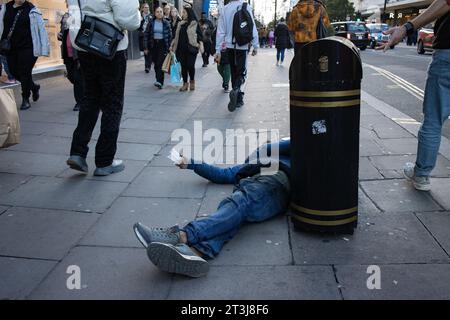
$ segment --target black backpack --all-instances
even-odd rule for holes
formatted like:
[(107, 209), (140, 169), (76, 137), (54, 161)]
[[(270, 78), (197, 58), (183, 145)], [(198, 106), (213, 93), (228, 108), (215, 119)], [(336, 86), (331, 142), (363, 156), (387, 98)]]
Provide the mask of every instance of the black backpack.
[(235, 13), (233, 21), (233, 44), (237, 44), (241, 46), (248, 44), (252, 41), (253, 37), (253, 27), (254, 27), (252, 18), (250, 14), (247, 9), (247, 3), (243, 3), (242, 7)]

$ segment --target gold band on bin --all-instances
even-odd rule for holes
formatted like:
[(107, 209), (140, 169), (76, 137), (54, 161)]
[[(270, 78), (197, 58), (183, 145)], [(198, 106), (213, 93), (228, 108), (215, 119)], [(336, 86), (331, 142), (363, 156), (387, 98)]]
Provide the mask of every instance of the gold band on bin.
[(352, 208), (341, 210), (333, 210), (329, 211), (319, 210), (310, 209), (302, 207), (293, 203), (291, 203), (291, 207), (301, 212), (312, 215), (325, 216), (334, 216), (347, 215), (356, 212), (359, 208), (356, 206)]
[(346, 219), (334, 221), (327, 221), (315, 220), (302, 217), (294, 215), (293, 218), (300, 221), (301, 222), (313, 225), (326, 226), (336, 226), (348, 224), (357, 221), (357, 216), (356, 216)]
[(338, 101), (317, 102), (305, 101), (291, 100), (290, 102), (291, 106), (303, 107), (318, 108), (322, 108), (343, 107), (352, 107), (360, 105), (360, 99), (354, 99), (356, 100)]
[(360, 90), (358, 89), (357, 90), (353, 90), (331, 91), (300, 91), (292, 90), (290, 91), (290, 95), (296, 97), (312, 97), (310, 98), (321, 97), (327, 98), (334, 97), (341, 97), (356, 96), (360, 96)]

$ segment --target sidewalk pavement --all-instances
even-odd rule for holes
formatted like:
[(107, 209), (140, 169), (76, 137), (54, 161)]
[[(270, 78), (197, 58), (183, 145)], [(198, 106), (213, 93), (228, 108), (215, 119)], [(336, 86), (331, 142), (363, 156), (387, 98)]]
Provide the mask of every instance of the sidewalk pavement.
[[(132, 231), (133, 222), (140, 221), (151, 226), (168, 226), (185, 223), (213, 212), (221, 199), (231, 192), (233, 186), (220, 186), (207, 182), (190, 171), (183, 171), (173, 166), (167, 156), (174, 144), (170, 139), (172, 130), (179, 128), (193, 129), (193, 120), (202, 120), (203, 128), (279, 129), (282, 136), (289, 135), (288, 63), (285, 67), (275, 67), (275, 51), (268, 49), (249, 59), (249, 72), (244, 107), (231, 114), (227, 110), (228, 96), (221, 91), (219, 78), (214, 65), (197, 69), (197, 91), (182, 93), (168, 86), (160, 92), (153, 87), (154, 76), (143, 73), (143, 61), (129, 62), (125, 108), (118, 145), (118, 158), (126, 160), (126, 171), (106, 178), (92, 177), (93, 159), (89, 157), (90, 175), (85, 176), (67, 169), (66, 162), (77, 115), (72, 109), (74, 102), (69, 82), (60, 77), (42, 87), (42, 99), (29, 110), (20, 113), (23, 135), (21, 144), (0, 152), (0, 299), (395, 299), (450, 299), (450, 196), (450, 143), (444, 139), (432, 181), (434, 187), (430, 193), (417, 192), (402, 178), (401, 169), (404, 163), (415, 159), (418, 123), (364, 91), (362, 95), (359, 226), (353, 236), (337, 236), (300, 233), (293, 228), (286, 216), (280, 216), (267, 222), (245, 226), (212, 263), (210, 272), (205, 278), (193, 279), (162, 273), (151, 264)], [(381, 290), (368, 290), (368, 265), (378, 265), (381, 271)], [(79, 266), (81, 273), (81, 290), (69, 290), (66, 283), (73, 280), (69, 266)], [(98, 127), (93, 137), (98, 137)]]

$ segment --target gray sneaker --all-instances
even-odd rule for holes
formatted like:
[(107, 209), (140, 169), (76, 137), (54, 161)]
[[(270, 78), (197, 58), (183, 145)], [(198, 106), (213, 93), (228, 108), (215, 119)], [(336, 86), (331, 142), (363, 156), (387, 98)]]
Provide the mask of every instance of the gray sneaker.
[(72, 155), (74, 156), (70, 156), (66, 163), (68, 164), (71, 169), (83, 172), (84, 173), (88, 173), (88, 166), (85, 158), (81, 158), (83, 157)]
[(153, 242), (157, 242), (170, 244), (174, 245), (180, 243), (180, 229), (176, 226), (169, 228), (150, 228), (138, 222), (133, 227), (134, 232), (136, 236), (145, 248), (148, 248), (149, 244)]
[(166, 272), (184, 275), (195, 278), (205, 276), (209, 270), (209, 265), (207, 261), (196, 255), (186, 244), (179, 244), (175, 245), (156, 242), (152, 242), (147, 249), (147, 254), (152, 263), (161, 270)]
[(117, 173), (122, 171), (125, 169), (125, 165), (124, 165), (122, 160), (114, 160), (112, 164), (110, 166), (98, 168), (94, 171), (94, 176), (107, 176), (111, 174)]
[(406, 179), (412, 182), (414, 187), (418, 190), (421, 191), (430, 191), (431, 189), (431, 184), (430, 180), (428, 176), (416, 176), (415, 173), (415, 165), (412, 163), (406, 163), (403, 169), (403, 173)]

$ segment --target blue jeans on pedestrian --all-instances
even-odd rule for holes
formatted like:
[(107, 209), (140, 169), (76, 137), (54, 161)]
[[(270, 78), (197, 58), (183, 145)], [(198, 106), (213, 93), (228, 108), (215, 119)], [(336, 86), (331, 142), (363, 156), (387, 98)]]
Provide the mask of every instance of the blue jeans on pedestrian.
[[(217, 211), (206, 218), (197, 220), (191, 222), (182, 229), (187, 235), (187, 244), (204, 254), (205, 258), (214, 258), (220, 251), (225, 243), (231, 239), (238, 231), (243, 224), (247, 222), (259, 222), (267, 220), (287, 210), (289, 202), (289, 186), (282, 184), (276, 177), (269, 175), (262, 175), (242, 179), (235, 187), (232, 195), (223, 200), (219, 205)], [(242, 167), (242, 165), (225, 169), (205, 164), (191, 164), (189, 168), (193, 169), (195, 165), (195, 171), (205, 178), (218, 183), (232, 183), (235, 179), (235, 175)], [(281, 170), (278, 175), (285, 175)]]
[(277, 48), (277, 61), (280, 61), (280, 59), (282, 63), (283, 62), (285, 57), (285, 50), (284, 48), (282, 49)]
[(440, 145), (441, 139), (442, 127), (444, 123), (450, 115), (450, 49), (437, 49), (433, 54), (433, 58), (428, 70), (428, 75), (425, 92), (425, 96), (423, 105), (424, 121), (419, 131), (418, 140), (418, 149), (415, 170), (416, 176), (429, 176), (435, 166)]

